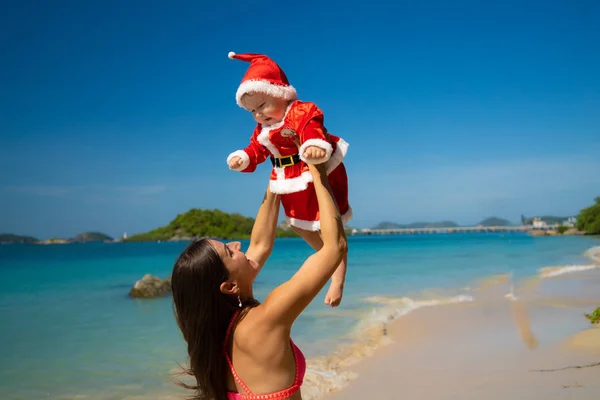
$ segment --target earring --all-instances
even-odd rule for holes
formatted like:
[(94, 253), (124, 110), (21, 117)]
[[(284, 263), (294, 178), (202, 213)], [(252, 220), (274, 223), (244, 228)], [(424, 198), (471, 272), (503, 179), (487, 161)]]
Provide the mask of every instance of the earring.
[(239, 308), (242, 308), (242, 303), (240, 295), (238, 293), (237, 299), (238, 297), (238, 302)]

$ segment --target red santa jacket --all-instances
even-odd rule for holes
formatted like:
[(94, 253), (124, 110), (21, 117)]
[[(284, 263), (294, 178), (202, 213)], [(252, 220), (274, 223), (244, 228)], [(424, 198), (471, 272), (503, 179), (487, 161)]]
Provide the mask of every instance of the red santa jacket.
[[(282, 167), (273, 167), (270, 178), (270, 190), (274, 193), (284, 194), (298, 192), (306, 189), (308, 182), (312, 182), (312, 176), (308, 170), (307, 161), (302, 155), (307, 147), (316, 146), (325, 150), (328, 174), (341, 164), (346, 154), (349, 145), (343, 139), (328, 133), (323, 124), (324, 117), (322, 112), (314, 103), (295, 101), (288, 106), (283, 120), (279, 123), (267, 126), (258, 124), (250, 140), (250, 144), (242, 150), (235, 151), (228, 156), (227, 161), (238, 155), (243, 161), (242, 166), (234, 170), (245, 172), (254, 172), (257, 166), (271, 156), (278, 158), (299, 154), (301, 161), (295, 164)], [(298, 138), (301, 145), (300, 150), (294, 141), (294, 135)]]

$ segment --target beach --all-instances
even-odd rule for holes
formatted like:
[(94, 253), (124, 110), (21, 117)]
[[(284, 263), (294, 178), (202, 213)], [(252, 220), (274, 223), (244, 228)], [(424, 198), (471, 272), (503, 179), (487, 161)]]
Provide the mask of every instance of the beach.
[[(600, 327), (591, 325), (582, 314), (600, 305), (600, 269), (595, 268), (527, 282), (521, 293), (504, 296), (509, 279), (497, 279), (480, 287), (472, 302), (425, 308), (390, 322), (386, 329), (389, 340), (375, 351), (372, 357), (367, 358), (351, 367), (354, 378), (342, 390), (324, 397), (329, 400), (396, 399), (486, 399), (490, 400), (517, 399), (599, 399), (600, 392)], [(570, 286), (569, 294), (562, 290), (555, 296), (547, 295), (560, 286)]]

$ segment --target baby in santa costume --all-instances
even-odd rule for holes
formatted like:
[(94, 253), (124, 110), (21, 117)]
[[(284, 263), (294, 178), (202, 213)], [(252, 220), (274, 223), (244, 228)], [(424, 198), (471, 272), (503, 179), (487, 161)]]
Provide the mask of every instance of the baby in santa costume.
[[(257, 165), (269, 159), (273, 166), (270, 176), (270, 190), (281, 195), (281, 200), (287, 220), (293, 229), (316, 251), (322, 246), (318, 204), (310, 173), (306, 164), (320, 164), (325, 162), (331, 188), (344, 223), (351, 219), (352, 211), (348, 202), (348, 180), (343, 161), (349, 145), (342, 139), (329, 133), (324, 126), (323, 112), (313, 103), (298, 100), (295, 88), (291, 85), (282, 69), (269, 57), (259, 54), (237, 54), (230, 52), (229, 58), (249, 62), (249, 67), (236, 93), (236, 101), (239, 106), (251, 112), (257, 123), (248, 146), (229, 155), (227, 161), (229, 169), (248, 173), (256, 170)], [(344, 258), (334, 274), (324, 303), (336, 307), (341, 301), (346, 270), (347, 259)]]

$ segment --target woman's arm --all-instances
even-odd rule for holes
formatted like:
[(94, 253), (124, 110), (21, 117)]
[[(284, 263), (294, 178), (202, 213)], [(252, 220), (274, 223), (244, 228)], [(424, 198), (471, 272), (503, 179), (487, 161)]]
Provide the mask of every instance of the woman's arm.
[(249, 247), (246, 253), (247, 258), (251, 259), (258, 264), (258, 273), (271, 254), (273, 248), (276, 235), (277, 225), (280, 206), (280, 195), (272, 193), (268, 186), (263, 201), (258, 211), (251, 234)]
[(276, 325), (291, 328), (292, 323), (316, 296), (333, 274), (347, 250), (346, 238), (339, 211), (333, 197), (326, 173), (325, 163), (317, 165), (309, 165), (309, 169), (312, 175), (320, 212), (320, 220), (323, 245), (316, 253), (310, 256), (292, 278), (275, 289), (267, 297), (262, 305), (265, 322), (272, 326)]

